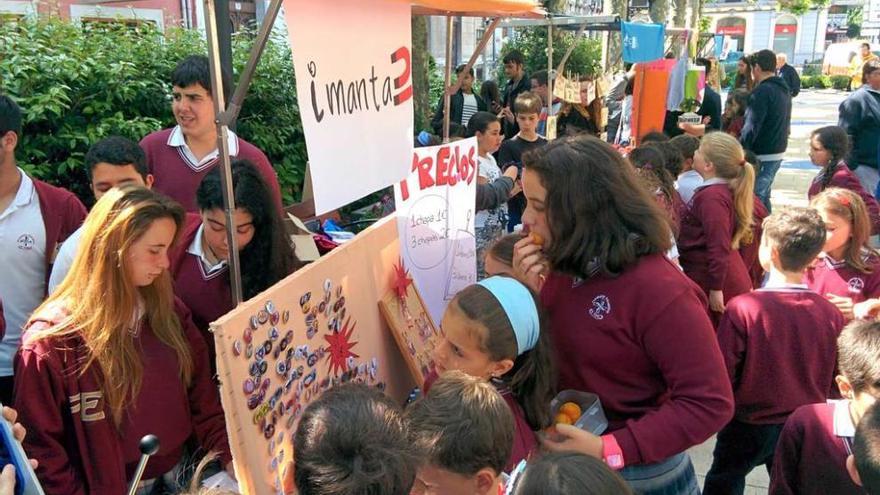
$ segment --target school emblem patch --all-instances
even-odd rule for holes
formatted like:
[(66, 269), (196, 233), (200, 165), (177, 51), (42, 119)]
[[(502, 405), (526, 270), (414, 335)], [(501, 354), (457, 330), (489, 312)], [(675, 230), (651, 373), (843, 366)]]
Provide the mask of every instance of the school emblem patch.
[(33, 236), (29, 234), (22, 234), (17, 240), (17, 245), (19, 249), (24, 250), (32, 250), (35, 244), (35, 240)]
[(601, 320), (611, 312), (611, 306), (609, 298), (604, 295), (597, 295), (592, 301), (592, 306), (589, 312), (590, 316), (597, 320)]
[(849, 292), (861, 293), (864, 288), (864, 282), (862, 278), (858, 277), (852, 277), (847, 283)]

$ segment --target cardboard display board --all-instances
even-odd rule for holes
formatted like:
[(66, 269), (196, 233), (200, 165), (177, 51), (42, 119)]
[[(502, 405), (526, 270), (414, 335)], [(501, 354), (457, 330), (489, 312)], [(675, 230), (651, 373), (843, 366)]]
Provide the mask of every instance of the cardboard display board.
[(402, 402), (415, 384), (410, 378), (407, 367), (376, 303), (393, 287), (394, 265), (400, 255), (396, 223), (390, 217), (364, 231), (354, 239), (281, 281), (270, 289), (243, 304), (211, 325), (215, 340), (220, 390), (237, 477), (242, 493), (252, 495), (277, 494), (285, 467), (292, 458), (292, 437), (303, 409), (323, 391), (336, 384), (351, 381), (368, 383), (382, 388), (393, 398)]
[(432, 320), (426, 306), (412, 280), (401, 265), (396, 268), (398, 274), (395, 290), (389, 291), (379, 304), (383, 314), (414, 379), (421, 386), (424, 382), (426, 377), (434, 367), (433, 354), (441, 335), (439, 330)]

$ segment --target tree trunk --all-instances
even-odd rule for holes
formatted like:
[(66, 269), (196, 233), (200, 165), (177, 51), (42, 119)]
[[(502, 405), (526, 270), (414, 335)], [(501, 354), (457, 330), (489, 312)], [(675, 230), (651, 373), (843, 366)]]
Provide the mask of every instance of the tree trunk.
[(430, 91), (428, 75), (429, 71), (428, 34), (427, 16), (412, 16), (411, 28), (412, 32), (412, 60), (413, 68), (412, 72), (414, 100), (414, 125), (416, 130), (429, 129), (431, 113)]
[(668, 0), (654, 0), (651, 5), (649, 13), (652, 22), (662, 24), (667, 24), (668, 18), (668, 14), (669, 4)]
[[(621, 37), (620, 33), (611, 31), (609, 34), (607, 68), (610, 72), (614, 72), (616, 68), (621, 67), (621, 58), (622, 54)], [(623, 19), (627, 19), (627, 12), (628, 4), (627, 0), (612, 0), (611, 4), (612, 14)]]

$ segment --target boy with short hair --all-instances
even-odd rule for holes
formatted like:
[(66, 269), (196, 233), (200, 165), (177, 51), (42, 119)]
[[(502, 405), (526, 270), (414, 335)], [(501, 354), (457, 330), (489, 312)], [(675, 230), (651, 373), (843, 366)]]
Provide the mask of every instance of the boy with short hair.
[(510, 409), (496, 389), (488, 382), (457, 371), (445, 372), (434, 384), (426, 396), (409, 407), (406, 412), (409, 424), (411, 442), (425, 454), (425, 463), (419, 468), (413, 492), (420, 493), (428, 490), (432, 493), (479, 495), (494, 495), (498, 493), (502, 471), (510, 457), (514, 438), (514, 420)]
[(880, 395), (880, 322), (857, 320), (848, 324), (837, 339), (838, 364), (837, 386), (844, 399), (811, 404), (800, 407), (790, 416), (779, 438), (770, 479), (770, 495), (850, 495), (861, 495), (865, 493), (851, 478), (846, 469), (847, 456), (852, 452), (856, 426)]
[(705, 479), (704, 495), (743, 493), (746, 475), (760, 464), (772, 468), (776, 442), (788, 416), (800, 406), (826, 399), (834, 384), (836, 340), (844, 324), (844, 318), (834, 305), (802, 284), (804, 271), (821, 250), (826, 237), (824, 224), (816, 211), (804, 208), (790, 208), (769, 216), (765, 221), (759, 256), (762, 265), (770, 274), (765, 287), (729, 300), (716, 335), (733, 385), (735, 404), (734, 418), (718, 434), (711, 467)]
[(870, 495), (880, 495), (880, 407), (875, 404), (866, 412), (857, 426), (853, 444), (853, 453), (847, 460), (847, 468), (854, 482), (861, 486)]
[(674, 137), (670, 140), (670, 144), (676, 148), (681, 154), (683, 158), (682, 167), (682, 172), (678, 175), (675, 186), (685, 204), (689, 203), (697, 188), (702, 185), (703, 179), (696, 170), (693, 169), (694, 154), (700, 145), (700, 139), (689, 135), (683, 134)]
[[(137, 143), (120, 136), (110, 136), (92, 145), (85, 156), (85, 169), (96, 201), (112, 188), (128, 184), (135, 184), (151, 189), (154, 177), (149, 173), (144, 152)], [(74, 261), (82, 231), (82, 226), (70, 235), (60, 248), (49, 278), (48, 293), (51, 294), (64, 279)]]
[[(518, 96), (515, 101), (516, 121), (519, 126), (519, 132), (511, 139), (503, 141), (498, 153), (497, 162), (501, 169), (505, 170), (509, 165), (516, 165), (521, 171), (522, 167), (522, 156), (528, 151), (546, 145), (548, 141), (537, 133), (537, 127), (543, 105), (541, 98), (533, 92), (527, 91)], [(511, 198), (508, 202), (508, 220), (507, 231), (512, 232), (514, 227), (520, 224), (525, 205), (525, 196), (521, 193)]]
[[(140, 143), (146, 155), (149, 172), (155, 176), (154, 189), (177, 201), (189, 212), (197, 213), (196, 191), (203, 177), (219, 163), (214, 104), (214, 95), (207, 56), (191, 55), (180, 61), (171, 75), (172, 91), (172, 110), (177, 123), (175, 127), (154, 132), (142, 139)], [(231, 131), (227, 134), (230, 156), (249, 160), (255, 165), (272, 191), (278, 210), (282, 211), (281, 194), (277, 175), (263, 152)], [(223, 88), (225, 96), (230, 96), (229, 88)]]
[[(407, 424), (398, 406), (378, 389), (363, 384), (349, 383), (328, 389), (305, 409), (293, 437), (293, 449), (296, 454), (293, 463), (293, 481), (299, 495), (366, 495), (371, 494), (408, 495), (413, 485), (419, 456), (407, 435)], [(281, 474), (285, 487), (285, 493), (289, 493), (290, 466), (286, 466)]]

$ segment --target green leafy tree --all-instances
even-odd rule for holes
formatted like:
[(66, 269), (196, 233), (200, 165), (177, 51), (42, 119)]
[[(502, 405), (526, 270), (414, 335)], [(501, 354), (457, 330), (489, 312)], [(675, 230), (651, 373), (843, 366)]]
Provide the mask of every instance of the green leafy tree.
[(830, 4), (830, 0), (781, 0), (777, 2), (777, 9), (781, 11), (788, 12), (799, 17), (813, 9), (820, 10), (825, 8)]
[[(566, 73), (594, 76), (601, 73), (601, 43), (598, 39), (583, 37), (578, 38), (575, 33), (566, 31), (562, 32), (556, 30), (553, 35), (554, 61), (554, 68), (571, 45), (576, 45), (565, 66)], [(511, 51), (518, 50), (523, 54), (526, 70), (529, 73), (548, 68), (547, 45), (547, 29), (542, 27), (518, 30), (512, 39), (502, 48), (502, 57)], [(498, 80), (504, 81), (503, 65), (499, 63), (496, 71)]]
[[(16, 153), (20, 165), (36, 177), (72, 190), (88, 203), (92, 201), (82, 164), (85, 153), (93, 143), (108, 135), (121, 135), (137, 141), (151, 132), (174, 124), (170, 102), (170, 75), (177, 61), (190, 54), (207, 52), (206, 45), (198, 32), (172, 28), (162, 34), (149, 24), (132, 29), (116, 26), (78, 25), (53, 18), (2, 24), (0, 30), (0, 91), (13, 97), (24, 109), (24, 131)], [(304, 140), (296, 97), (291, 54), (285, 36), (276, 35), (267, 44), (238, 120), (237, 132), (264, 151), (270, 159), (278, 174), (285, 202), (292, 202), (301, 189), (306, 159)], [(245, 34), (233, 37), (233, 56), (236, 73), (243, 68), (254, 37)]]

